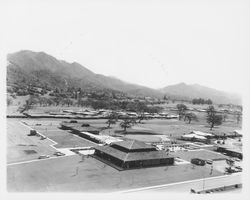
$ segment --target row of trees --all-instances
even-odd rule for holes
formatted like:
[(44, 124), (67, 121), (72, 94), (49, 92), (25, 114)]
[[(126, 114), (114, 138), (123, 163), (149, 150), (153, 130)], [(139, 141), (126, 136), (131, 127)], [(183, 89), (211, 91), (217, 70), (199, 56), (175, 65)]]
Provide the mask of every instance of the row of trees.
[[(210, 126), (210, 131), (216, 125), (221, 125), (224, 117), (224, 119), (226, 118), (221, 115), (217, 114), (217, 112), (214, 107), (210, 105), (207, 109), (206, 111), (207, 113), (206, 120), (207, 122)], [(187, 112), (187, 106), (183, 104), (177, 104), (177, 106), (179, 117), (179, 119), (180, 121), (183, 117), (185, 122), (187, 119), (190, 124), (192, 120), (197, 121), (198, 121), (197, 115), (191, 112)]]
[(61, 104), (61, 105), (65, 105), (69, 106), (74, 104), (72, 103), (74, 103), (72, 99), (68, 98), (51, 97), (51, 98), (36, 96), (32, 95), (28, 100), (26, 100), (23, 111), (31, 109), (32, 107), (36, 105), (43, 106), (50, 106), (54, 105), (57, 106)]
[(192, 104), (203, 104), (201, 105), (206, 104), (210, 105), (213, 104), (212, 100), (210, 99), (204, 100), (206, 99), (200, 98), (195, 98), (192, 100)]
[[(206, 111), (207, 114), (206, 119), (207, 122), (210, 126), (210, 130), (212, 130), (213, 129), (215, 125), (221, 125), (223, 120), (223, 116), (219, 114), (217, 114), (217, 112), (214, 107), (215, 106), (209, 106)], [(197, 121), (199, 121), (198, 120), (197, 116), (193, 113), (190, 112), (186, 113), (187, 109), (186, 105), (182, 104), (178, 104), (177, 107), (179, 112), (179, 116), (182, 116), (178, 119), (181, 120), (183, 117), (184, 121), (188, 121), (188, 123), (191, 123), (192, 120)], [(120, 125), (124, 130), (125, 131), (136, 123), (136, 119), (130, 118), (124, 118), (120, 124)], [(117, 113), (113, 112), (114, 113), (111, 113), (106, 123), (108, 124), (108, 127), (109, 129), (111, 124), (116, 124), (117, 120), (118, 122), (118, 117)], [(139, 116), (138, 118), (139, 119), (138, 123), (140, 123), (141, 120)]]
[[(138, 113), (141, 120), (145, 117), (144, 113), (146, 112), (151, 113), (158, 113), (162, 111), (162, 107), (158, 106), (154, 106), (148, 105), (144, 102), (136, 101), (135, 102), (129, 101), (116, 101), (112, 100), (108, 101), (102, 100), (97, 100), (90, 98), (85, 99), (80, 101), (80, 102), (70, 98), (63, 98), (59, 96), (51, 97), (42, 97), (38, 95), (32, 95), (26, 102), (26, 109), (28, 109), (35, 105), (44, 106), (57, 106), (62, 105), (73, 106), (71, 105), (86, 106), (91, 107), (95, 109), (101, 109), (120, 110), (124, 110)], [(7, 104), (11, 104), (10, 100)]]

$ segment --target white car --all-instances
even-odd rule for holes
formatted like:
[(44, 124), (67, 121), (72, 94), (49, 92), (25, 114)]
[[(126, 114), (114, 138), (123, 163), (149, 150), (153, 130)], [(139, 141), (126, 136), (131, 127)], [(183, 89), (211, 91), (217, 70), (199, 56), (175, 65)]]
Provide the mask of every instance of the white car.
[(37, 158), (40, 159), (46, 159), (51, 157), (48, 155), (41, 155)]

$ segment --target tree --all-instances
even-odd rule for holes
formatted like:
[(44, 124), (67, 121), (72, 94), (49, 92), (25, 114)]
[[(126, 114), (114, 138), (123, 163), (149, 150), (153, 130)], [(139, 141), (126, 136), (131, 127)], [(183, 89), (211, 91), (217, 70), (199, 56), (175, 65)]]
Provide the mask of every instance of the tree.
[(120, 125), (124, 130), (126, 133), (126, 129), (131, 127), (135, 122), (134, 119), (124, 118), (126, 119), (123, 119), (121, 123), (120, 124)]
[(138, 123), (143, 123), (140, 121), (148, 119), (144, 113), (140, 113), (138, 117)]
[(241, 120), (241, 113), (239, 111), (236, 115), (236, 116), (237, 123), (238, 125)]
[(56, 97), (52, 100), (55, 102), (56, 106), (58, 106), (62, 100), (62, 98), (60, 97)]
[(136, 110), (139, 115), (138, 114), (138, 119), (139, 119), (138, 123), (141, 123), (142, 120), (146, 119), (145, 113), (148, 109), (147, 105), (146, 104), (142, 102), (138, 102), (137, 105), (137, 106)]
[(48, 105), (47, 104), (48, 99), (45, 97), (40, 97), (39, 96), (38, 101), (40, 104), (40, 106), (44, 105)]
[(193, 104), (203, 104), (201, 105), (206, 104), (211, 105), (213, 103), (211, 99), (208, 99), (206, 100), (202, 98), (196, 98), (198, 99), (194, 98), (192, 101)]
[(210, 99), (209, 99), (205, 102), (209, 105), (213, 104), (212, 100)]
[(198, 121), (197, 115), (193, 113), (186, 113), (185, 116), (184, 121), (187, 119), (189, 123), (190, 124), (192, 120), (194, 121)]
[(214, 106), (209, 106), (206, 111), (208, 115), (211, 115), (216, 113)]
[(210, 124), (210, 129), (211, 131), (215, 124), (216, 125), (221, 125), (222, 123), (222, 119), (223, 119), (222, 115), (216, 115), (216, 112), (213, 106), (209, 106), (207, 109), (207, 123)]
[(47, 100), (47, 104), (50, 106), (54, 104), (54, 103), (53, 99), (49, 98)]
[(106, 123), (108, 124), (108, 128), (110, 128), (111, 124), (116, 124), (116, 120), (111, 118), (109, 118)]
[(69, 98), (67, 98), (63, 100), (63, 104), (66, 104), (68, 107), (73, 104), (73, 101)]
[(168, 100), (168, 99), (166, 95), (164, 95), (163, 100), (166, 100), (164, 101)]
[(22, 114), (23, 112), (28, 110), (32, 108), (32, 103), (33, 105), (32, 100), (30, 97), (29, 99), (25, 101), (24, 107), (21, 111)]
[(13, 102), (12, 98), (8, 97), (7, 98), (7, 106), (11, 105)]
[(159, 113), (164, 109), (162, 107), (158, 106), (148, 106), (145, 111), (146, 112), (153, 114), (154, 113)]
[(184, 116), (187, 109), (186, 105), (182, 104), (177, 104), (176, 106), (178, 110), (179, 118), (179, 120), (181, 120), (183, 116)]
[(224, 113), (223, 116), (223, 122), (225, 122), (228, 117), (226, 113)]
[(109, 115), (107, 122), (106, 122), (108, 125), (108, 127), (109, 129), (111, 124), (116, 124), (116, 123), (118, 119), (118, 117), (117, 113), (113, 112)]

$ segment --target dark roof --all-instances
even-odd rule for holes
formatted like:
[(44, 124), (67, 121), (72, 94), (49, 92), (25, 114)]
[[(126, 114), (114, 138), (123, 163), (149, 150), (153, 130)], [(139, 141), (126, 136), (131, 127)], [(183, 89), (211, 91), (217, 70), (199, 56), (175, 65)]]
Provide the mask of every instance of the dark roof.
[(160, 133), (152, 130), (146, 129), (137, 129), (139, 130), (132, 128), (127, 128), (126, 132), (128, 133), (126, 134), (135, 134), (136, 136), (136, 134), (151, 135), (158, 135), (162, 133)]
[(226, 146), (218, 145), (219, 148), (229, 151), (238, 153), (242, 153), (242, 149), (238, 148), (234, 148), (229, 146)]
[(72, 129), (73, 131), (84, 132), (100, 132), (101, 130), (101, 128), (89, 126), (88, 127), (76, 126), (78, 127), (73, 127)]
[(119, 159), (120, 160), (124, 161), (123, 162), (140, 160), (144, 160), (161, 159), (171, 158), (174, 156), (171, 156), (167, 155), (165, 151), (159, 151), (141, 152), (131, 152), (129, 153), (123, 152), (109, 146), (97, 146), (94, 148), (109, 155)]
[(78, 123), (80, 122), (76, 123), (64, 122), (62, 122), (61, 125), (62, 126), (69, 128), (80, 127), (82, 126), (82, 123)]
[(127, 140), (125, 141), (115, 142), (110, 146), (119, 146), (124, 148), (128, 150), (148, 149), (155, 149), (155, 147), (151, 145), (149, 145), (143, 142), (135, 140)]
[(98, 127), (88, 126), (85, 125), (89, 125), (87, 124), (82, 122), (74, 123), (67, 122), (63, 122), (62, 121), (61, 126), (63, 126), (74, 131), (83, 132), (100, 132), (101, 130), (102, 129)]

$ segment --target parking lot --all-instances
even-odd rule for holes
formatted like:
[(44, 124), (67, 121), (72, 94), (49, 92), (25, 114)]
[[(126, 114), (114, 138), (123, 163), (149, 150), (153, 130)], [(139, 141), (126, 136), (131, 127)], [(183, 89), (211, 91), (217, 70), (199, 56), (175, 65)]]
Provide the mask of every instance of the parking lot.
[(53, 156), (53, 154), (55, 150), (52, 146), (54, 143), (49, 140), (41, 140), (41, 138), (36, 136), (27, 136), (30, 132), (30, 128), (27, 126), (23, 125), (20, 121), (21, 120), (13, 119), (9, 119), (11, 120), (7, 120), (7, 163), (9, 163), (25, 161), (36, 159), (41, 155), (45, 154)]
[(172, 154), (177, 157), (180, 157), (182, 159), (190, 162), (192, 158), (198, 158), (206, 160), (224, 160), (228, 158), (228, 157), (224, 155), (213, 151), (202, 149), (199, 149), (195, 150), (185, 151), (181, 151), (173, 152)]
[(152, 186), (183, 181), (198, 179), (204, 177), (211, 177), (218, 176), (223, 174), (217, 171), (210, 175), (210, 169), (202, 167), (193, 168), (190, 164), (150, 168), (120, 171), (119, 171), (110, 166), (105, 164), (102, 162), (91, 157), (86, 158), (82, 162), (82, 157), (78, 155), (71, 156), (61, 157), (55, 159), (41, 160), (41, 161), (18, 165), (8, 166), (7, 170), (8, 180), (8, 191), (65, 191), (78, 192), (76, 191), (95, 192), (116, 191), (142, 187)]

